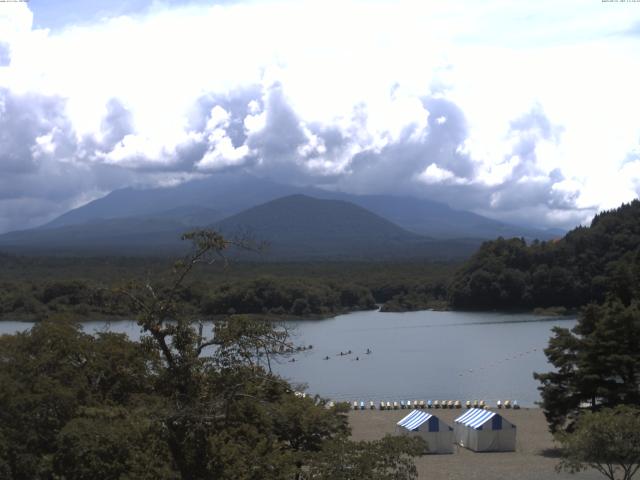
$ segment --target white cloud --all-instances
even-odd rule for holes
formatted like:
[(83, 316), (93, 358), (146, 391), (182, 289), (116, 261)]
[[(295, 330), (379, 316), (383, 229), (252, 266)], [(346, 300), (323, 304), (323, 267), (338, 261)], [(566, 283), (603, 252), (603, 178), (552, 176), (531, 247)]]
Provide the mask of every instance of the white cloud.
[(428, 184), (439, 183), (449, 180), (454, 179), (455, 175), (451, 172), (445, 169), (439, 168), (434, 162), (426, 168), (424, 172), (417, 177), (422, 181)]
[[(88, 166), (106, 164), (134, 172), (121, 178), (128, 183), (143, 171), (173, 171), (176, 176), (244, 166), (263, 174), (306, 183), (334, 181), (334, 187), (369, 193), (378, 191), (437, 196), (461, 208), (470, 208), (496, 216), (534, 211), (540, 222), (555, 224), (587, 218), (594, 207), (609, 208), (638, 195), (640, 168), (628, 158), (640, 139), (640, 97), (636, 93), (640, 78), (639, 38), (623, 34), (633, 23), (633, 5), (586, 4), (577, 0), (524, 2), (452, 2), (335, 0), (323, 1), (270, 0), (266, 1), (170, 8), (157, 4), (145, 14), (107, 18), (99, 23), (50, 31), (32, 29), (32, 15), (26, 3), (3, 4), (0, 13), (0, 42), (10, 50), (10, 64), (0, 67), (0, 85), (13, 95), (38, 95), (63, 101), (64, 112), (34, 111), (34, 117), (46, 118), (25, 145), (33, 160), (76, 162)], [(197, 126), (192, 123), (193, 109), (205, 98), (215, 98), (207, 105)], [(84, 192), (75, 191), (71, 203), (105, 190), (86, 184)], [(12, 150), (8, 163), (17, 172), (19, 159)], [(251, 95), (233, 94), (247, 88), (258, 89)], [(4, 111), (2, 96), (0, 121), (11, 122)], [(517, 193), (530, 203), (522, 206)]]

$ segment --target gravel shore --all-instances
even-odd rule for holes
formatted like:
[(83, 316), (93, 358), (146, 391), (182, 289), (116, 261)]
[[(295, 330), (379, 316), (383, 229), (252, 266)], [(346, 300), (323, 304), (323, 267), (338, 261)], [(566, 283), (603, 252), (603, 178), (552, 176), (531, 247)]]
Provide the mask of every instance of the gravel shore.
[[(555, 466), (558, 462), (552, 437), (547, 428), (547, 424), (541, 410), (536, 408), (515, 410), (499, 410), (501, 414), (517, 427), (516, 452), (476, 453), (463, 448), (456, 448), (454, 454), (426, 455), (416, 460), (420, 479), (439, 480), (547, 480), (594, 480), (604, 478), (594, 470), (573, 474), (555, 472)], [(381, 438), (386, 434), (394, 434), (396, 422), (410, 412), (403, 410), (391, 411), (366, 410), (362, 411), (351, 411), (349, 415), (353, 440), (373, 440)], [(460, 410), (434, 409), (432, 413), (451, 426), (454, 419), (463, 413), (464, 409)]]

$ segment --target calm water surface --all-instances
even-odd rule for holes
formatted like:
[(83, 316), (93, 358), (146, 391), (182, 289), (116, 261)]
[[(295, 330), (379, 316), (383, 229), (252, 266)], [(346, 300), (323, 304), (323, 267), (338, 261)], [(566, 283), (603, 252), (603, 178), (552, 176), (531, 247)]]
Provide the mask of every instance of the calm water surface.
[[(274, 366), (276, 371), (294, 383), (306, 383), (309, 392), (338, 400), (358, 400), (477, 399), (494, 402), (498, 399), (516, 399), (523, 405), (532, 405), (539, 400), (538, 385), (532, 378), (533, 371), (544, 372), (550, 369), (543, 352), (554, 326), (574, 327), (576, 319), (540, 317), (528, 314), (515, 314), (425, 311), (405, 313), (384, 313), (369, 311), (353, 313), (319, 321), (291, 321), (286, 324), (293, 329), (294, 343), (301, 345), (313, 345), (312, 349), (295, 354), (295, 362), (284, 361)], [(83, 322), (84, 330), (90, 333), (107, 329), (128, 334), (132, 339), (140, 338), (140, 329), (134, 322), (126, 321), (109, 322)], [(0, 333), (11, 333), (30, 328), (30, 323), (0, 321)], [(351, 355), (339, 355), (349, 350), (353, 351)], [(372, 354), (365, 354), (368, 347)]]

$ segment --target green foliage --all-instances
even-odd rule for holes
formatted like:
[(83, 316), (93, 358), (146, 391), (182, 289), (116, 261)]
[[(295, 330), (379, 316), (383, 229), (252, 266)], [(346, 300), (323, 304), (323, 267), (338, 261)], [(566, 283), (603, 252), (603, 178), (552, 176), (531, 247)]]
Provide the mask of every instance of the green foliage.
[(57, 449), (53, 455), (53, 472), (66, 480), (151, 480), (176, 479), (177, 477), (170, 464), (170, 454), (165, 443), (162, 442), (160, 432), (154, 431), (154, 422), (150, 419), (148, 410), (140, 408), (129, 412), (121, 407), (103, 407), (98, 409), (84, 409), (79, 416), (68, 422), (60, 432), (57, 438)]
[(640, 404), (640, 309), (637, 302), (627, 306), (617, 299), (602, 306), (590, 305), (572, 330), (556, 327), (545, 354), (556, 371), (533, 375), (541, 384), (542, 407), (553, 431), (573, 428), (572, 424), (585, 406), (592, 410), (624, 404)]
[[(151, 394), (155, 380), (155, 370), (158, 358), (155, 352), (146, 350), (126, 339), (124, 335), (106, 334), (95, 337), (82, 333), (78, 326), (64, 321), (44, 321), (33, 327), (29, 332), (0, 337), (0, 416), (0, 437), (5, 439), (5, 460), (11, 467), (13, 479), (44, 478), (49, 470), (51, 455), (55, 453), (59, 432), (87, 406), (108, 405), (135, 405)], [(121, 365), (118, 360), (128, 362)]]
[(381, 440), (369, 442), (355, 442), (343, 439), (327, 443), (317, 456), (311, 468), (308, 478), (316, 480), (409, 480), (417, 478), (417, 470), (411, 458), (423, 454), (427, 449), (426, 443), (423, 439), (415, 437), (396, 437), (386, 436)]
[(457, 308), (486, 309), (557, 307), (578, 308), (591, 302), (602, 303), (607, 296), (619, 298), (627, 305), (635, 298), (640, 298), (640, 201), (635, 200), (614, 210), (597, 215), (589, 228), (578, 227), (559, 240), (550, 242), (534, 242), (528, 246), (523, 239), (500, 239), (484, 243), (476, 254), (457, 272), (451, 284), (449, 294), (452, 305)]
[[(194, 251), (174, 266), (173, 281), (132, 283), (118, 292), (136, 312), (143, 335), (141, 342), (132, 342), (123, 335), (104, 333), (93, 336), (83, 333), (79, 326), (61, 317), (42, 321), (27, 332), (0, 338), (0, 475), (10, 480), (152, 479), (300, 479), (313, 471), (313, 478), (416, 478), (410, 458), (422, 452), (415, 444), (387, 439), (380, 443), (356, 444), (347, 440), (350, 433), (344, 404), (329, 408), (321, 398), (303, 398), (295, 395), (288, 383), (271, 372), (271, 360), (293, 350), (287, 331), (274, 323), (239, 314), (215, 320), (212, 332), (205, 332), (201, 323), (192, 322), (194, 310), (183, 282), (201, 265), (220, 259), (221, 252), (233, 244), (212, 232), (196, 232), (186, 237), (194, 242)], [(48, 299), (84, 294), (82, 285), (73, 283), (51, 289)], [(333, 476), (332, 456), (337, 454), (353, 472), (361, 472), (365, 477)], [(344, 294), (349, 298), (359, 299), (361, 290), (356, 288)]]
[[(403, 311), (446, 307), (448, 283), (457, 265), (444, 263), (389, 263), (260, 263), (238, 262), (228, 269), (223, 261), (207, 268), (193, 271), (177, 293), (181, 303), (190, 305), (192, 315), (222, 315), (240, 313), (275, 316), (318, 317), (334, 315), (350, 311), (375, 308), (375, 304), (384, 304), (384, 311)], [(0, 318), (33, 320), (63, 315), (76, 320), (133, 317), (135, 309), (130, 300), (115, 294), (115, 290), (123, 287), (121, 279), (133, 277), (152, 279), (158, 290), (170, 284), (174, 270), (165, 268), (166, 259), (147, 259), (116, 257), (76, 258), (54, 257), (13, 257), (0, 254)]]
[(640, 409), (627, 406), (619, 406), (612, 409), (604, 409), (595, 413), (588, 412), (581, 415), (571, 433), (563, 433), (556, 436), (561, 445), (562, 460), (557, 469), (575, 473), (592, 467), (611, 480), (631, 480), (640, 468)]
[(338, 285), (334, 282), (321, 282), (308, 279), (298, 279), (294, 281), (270, 277), (261, 277), (250, 281), (222, 285), (204, 301), (203, 312), (208, 315), (235, 313), (289, 314), (299, 316), (312, 314), (321, 315), (333, 314), (352, 310), (371, 309), (375, 307), (375, 302), (369, 290), (361, 286), (350, 284)]

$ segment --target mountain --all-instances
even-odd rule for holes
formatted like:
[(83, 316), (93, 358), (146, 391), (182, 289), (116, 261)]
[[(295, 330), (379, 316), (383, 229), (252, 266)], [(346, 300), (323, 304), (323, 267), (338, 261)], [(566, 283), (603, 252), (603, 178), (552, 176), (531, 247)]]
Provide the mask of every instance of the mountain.
[[(311, 187), (298, 187), (282, 184), (248, 175), (224, 173), (170, 187), (143, 189), (128, 188), (115, 191), (99, 199), (64, 214), (41, 228), (53, 228), (80, 224), (97, 219), (110, 219), (152, 215), (156, 218), (161, 218), (172, 209), (199, 206), (215, 208), (220, 214), (220, 218), (230, 216), (257, 205), (288, 195), (303, 194), (318, 198), (340, 200), (353, 203), (389, 220), (408, 231), (440, 239), (461, 238), (493, 239), (499, 236), (547, 239), (555, 238), (562, 235), (557, 232), (517, 226), (494, 220), (470, 212), (455, 210), (445, 204), (425, 199), (384, 195), (354, 195)], [(209, 223), (206, 217), (191, 219), (199, 224)]]
[(257, 239), (268, 241), (269, 247), (264, 254), (269, 258), (305, 259), (319, 259), (384, 259), (418, 257), (445, 258), (466, 257), (478, 246), (478, 242), (447, 242), (437, 241), (412, 233), (373, 213), (352, 203), (340, 200), (319, 199), (300, 194), (296, 194), (274, 200), (247, 210), (216, 223), (212, 227), (229, 236), (240, 233), (248, 232)]
[(81, 224), (94, 219), (111, 219), (153, 215), (157, 218), (177, 208), (190, 208), (197, 206), (215, 209), (222, 217), (237, 213), (248, 208), (279, 197), (300, 192), (297, 188), (283, 185), (246, 175), (228, 174), (219, 174), (206, 178), (193, 180), (174, 186), (143, 189), (127, 188), (116, 190), (101, 198), (66, 213), (40, 228), (54, 228), (64, 226)]
[[(361, 260), (422, 258), (447, 259), (468, 257), (480, 244), (478, 240), (435, 240), (410, 232), (359, 206), (342, 200), (316, 199), (299, 193), (267, 202), (207, 225), (200, 223), (192, 226), (206, 226), (220, 231), (230, 237), (248, 234), (257, 240), (267, 242), (270, 246), (258, 256), (256, 252), (239, 252), (235, 254), (254, 260)], [(215, 212), (181, 208), (144, 216), (92, 220), (79, 224), (43, 228), (0, 235), (0, 248), (7, 251), (67, 254), (108, 254), (131, 255), (147, 254), (176, 255), (187, 247), (178, 239), (190, 226), (171, 218), (172, 214), (184, 219), (190, 214), (215, 216)]]
[(390, 220), (408, 230), (419, 234), (442, 239), (465, 238), (493, 239), (501, 236), (506, 238), (515, 237), (523, 237), (530, 240), (537, 239), (549, 239), (562, 236), (564, 232), (550, 231), (513, 225), (487, 218), (471, 212), (452, 209), (448, 205), (424, 199), (383, 195), (367, 195), (359, 196), (328, 192), (313, 195), (323, 198), (341, 198), (360, 206)]
[(185, 231), (198, 227), (203, 227), (223, 217), (220, 212), (200, 206), (183, 206), (160, 212), (124, 218), (93, 218), (81, 223), (58, 226), (50, 225), (36, 229), (12, 232), (0, 236), (0, 249), (17, 252), (35, 252), (53, 254), (114, 254), (135, 255), (148, 253), (161, 254), (171, 254), (183, 248), (180, 238)]

